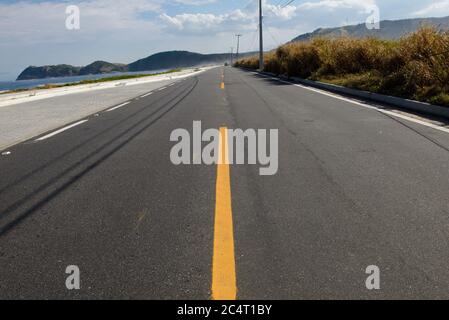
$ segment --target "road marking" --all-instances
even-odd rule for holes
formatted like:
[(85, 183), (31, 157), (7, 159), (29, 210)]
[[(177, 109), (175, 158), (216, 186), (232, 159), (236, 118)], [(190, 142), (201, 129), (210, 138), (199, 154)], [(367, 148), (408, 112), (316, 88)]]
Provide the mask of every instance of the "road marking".
[(44, 136), (40, 138), (36, 139), (36, 141), (42, 141), (52, 137), (56, 135), (72, 128), (79, 125), (84, 123), (88, 121), (89, 120), (84, 120), (80, 121), (65, 127), (51, 133)]
[(107, 110), (107, 112), (110, 112), (122, 107), (129, 104), (131, 102), (127, 102), (123, 103), (119, 105), (114, 107)]
[(440, 126), (417, 119), (411, 117), (386, 110), (378, 109), (379, 112), (389, 115), (407, 120), (421, 125), (435, 129), (444, 132), (449, 133), (449, 128), (444, 127)]
[(141, 98), (144, 98), (153, 94), (153, 92), (149, 92), (149, 93), (142, 95)]
[(5, 151), (7, 152), (4, 152), (0, 155), (5, 156), (9, 155), (12, 153), (9, 151)]
[(222, 78), (220, 85), (220, 87), (223, 91), (225, 88), (225, 82), (224, 84), (225, 77), (224, 68), (221, 75), (221, 80)]
[[(327, 92), (323, 90), (314, 88), (284, 80), (273, 77), (262, 75), (268, 78), (274, 80), (284, 83), (289, 84), (311, 91), (334, 98), (340, 100), (354, 104), (362, 107), (378, 111), (378, 112), (399, 118), (422, 125), (437, 130), (447, 133), (449, 133), (449, 128), (437, 125), (421, 120), (405, 115), (394, 112), (370, 105), (348, 98), (335, 94)], [(252, 73), (256, 74), (261, 75), (260, 73), (254, 72)]]
[(160, 91), (161, 91), (167, 88), (168, 87), (163, 87), (159, 89), (157, 90)]
[(213, 265), (212, 276), (212, 299), (217, 300), (235, 300), (237, 296), (235, 262), (233, 225), (231, 195), (230, 178), (230, 170), (228, 158), (227, 128), (223, 126), (220, 130), (219, 164), (217, 164), (216, 197), (214, 233)]

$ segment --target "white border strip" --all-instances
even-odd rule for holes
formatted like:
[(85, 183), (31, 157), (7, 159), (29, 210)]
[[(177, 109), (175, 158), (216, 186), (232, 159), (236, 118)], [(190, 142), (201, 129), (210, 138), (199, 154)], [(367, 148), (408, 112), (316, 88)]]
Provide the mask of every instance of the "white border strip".
[(126, 102), (124, 103), (114, 107), (107, 110), (106, 112), (109, 112), (117, 109), (129, 104), (131, 102)]
[(79, 125), (84, 123), (88, 121), (89, 120), (84, 120), (80, 121), (65, 127), (51, 133), (35, 140), (36, 141), (42, 141), (52, 137), (56, 135), (72, 128)]
[(142, 95), (141, 98), (144, 98), (153, 94), (153, 92), (149, 92), (149, 93)]
[(310, 87), (284, 80), (273, 77), (268, 76), (255, 72), (252, 73), (256, 74), (261, 75), (270, 79), (278, 81), (284, 83), (289, 84), (311, 91), (337, 99), (370, 109), (375, 110), (381, 113), (385, 114), (399, 118), (422, 125), (442, 132), (449, 133), (449, 128), (444, 127), (433, 124), (432, 123), (417, 119), (409, 116), (386, 110), (370, 105), (348, 98), (346, 98), (337, 94), (327, 92), (323, 90)]

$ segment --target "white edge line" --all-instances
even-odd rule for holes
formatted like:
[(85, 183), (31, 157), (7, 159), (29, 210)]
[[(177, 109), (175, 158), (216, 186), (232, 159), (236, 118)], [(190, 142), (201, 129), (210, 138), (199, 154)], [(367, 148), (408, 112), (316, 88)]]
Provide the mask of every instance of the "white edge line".
[(35, 140), (36, 141), (42, 141), (52, 137), (56, 135), (72, 128), (79, 125), (84, 123), (88, 121), (89, 120), (84, 120), (80, 121), (65, 127), (53, 132)]
[(124, 103), (123, 103), (119, 105), (114, 107), (107, 110), (106, 112), (109, 112), (115, 110), (124, 106), (130, 103), (131, 102), (126, 102)]
[(153, 94), (153, 92), (152, 92), (145, 94), (140, 97), (143, 98), (144, 98), (148, 96)]
[(335, 94), (331, 93), (318, 89), (309, 87), (280, 79), (273, 77), (262, 75), (264, 76), (277, 81), (290, 84), (307, 90), (315, 92), (347, 102), (364, 107), (369, 109), (376, 110), (380, 112), (385, 114), (403, 119), (412, 122), (437, 130), (447, 133), (449, 133), (449, 128), (442, 127), (428, 122), (394, 112), (386, 110), (376, 107), (360, 102)]
[(395, 112), (379, 109), (377, 110), (382, 113), (400, 118), (425, 126), (441, 131), (448, 133), (449, 133), (449, 128), (447, 128), (436, 125), (417, 119), (404, 115), (395, 113)]

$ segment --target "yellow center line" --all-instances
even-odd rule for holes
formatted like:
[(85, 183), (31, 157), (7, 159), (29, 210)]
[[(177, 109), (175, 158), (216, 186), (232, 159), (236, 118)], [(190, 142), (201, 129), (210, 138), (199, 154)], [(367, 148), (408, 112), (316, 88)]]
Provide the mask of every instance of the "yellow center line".
[(217, 167), (216, 198), (214, 236), (213, 268), (212, 273), (212, 299), (217, 300), (235, 300), (237, 296), (235, 262), (233, 225), (231, 200), (230, 171), (228, 156), (227, 127), (222, 127), (220, 130), (220, 146), (219, 163)]
[(220, 87), (223, 91), (225, 88), (224, 77), (225, 79), (224, 71), (223, 69), (222, 76), (222, 80), (220, 86)]

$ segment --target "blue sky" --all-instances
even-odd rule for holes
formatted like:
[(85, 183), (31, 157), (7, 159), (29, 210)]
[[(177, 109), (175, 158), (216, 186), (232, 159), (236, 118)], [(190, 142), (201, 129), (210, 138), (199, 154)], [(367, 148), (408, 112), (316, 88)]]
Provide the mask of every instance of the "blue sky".
[[(85, 65), (97, 60), (128, 63), (160, 51), (171, 50), (188, 50), (204, 53), (227, 52), (231, 46), (235, 46), (235, 33), (243, 34), (241, 49), (244, 51), (255, 50), (257, 45), (255, 39), (257, 27), (257, 0), (54, 0), (26, 0), (20, 1), (0, 0), (0, 80), (12, 80), (27, 66), (65, 63), (75, 65)], [(369, 9), (374, 5), (379, 7), (381, 20), (436, 16), (449, 16), (449, 0), (297, 0), (287, 7), (281, 6), (289, 0), (264, 0), (265, 21), (266, 27), (265, 40), (268, 48), (272, 48), (295, 37), (300, 34), (311, 31), (319, 27), (329, 27), (364, 22), (370, 14)], [(78, 5), (81, 13), (81, 30), (67, 30), (65, 26), (66, 13), (65, 8), (69, 5)]]

